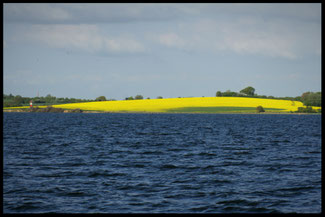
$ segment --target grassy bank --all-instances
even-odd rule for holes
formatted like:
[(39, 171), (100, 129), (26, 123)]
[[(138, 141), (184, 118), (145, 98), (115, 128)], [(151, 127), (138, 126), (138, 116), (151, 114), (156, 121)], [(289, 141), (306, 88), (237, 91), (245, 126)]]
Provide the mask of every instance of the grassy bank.
[[(182, 107), (184, 108), (168, 109), (168, 112), (173, 113), (256, 113), (256, 108), (254, 107)], [(283, 109), (269, 108), (264, 108), (265, 110), (265, 112), (283, 112)]]

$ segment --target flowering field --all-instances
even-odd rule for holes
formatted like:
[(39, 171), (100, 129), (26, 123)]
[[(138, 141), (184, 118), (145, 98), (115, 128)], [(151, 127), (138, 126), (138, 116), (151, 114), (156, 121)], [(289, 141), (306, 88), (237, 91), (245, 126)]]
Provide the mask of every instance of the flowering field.
[(296, 101), (285, 100), (252, 98), (240, 97), (195, 97), (191, 98), (179, 98), (157, 99), (130, 100), (116, 101), (106, 101), (94, 102), (78, 103), (55, 105), (53, 107), (68, 109), (74, 109), (79, 108), (83, 110), (113, 112), (207, 112), (211, 113), (244, 112), (256, 112), (256, 107), (260, 105), (263, 106), (266, 112), (289, 112), (298, 110), (298, 107), (304, 107), (302, 102)]
[[(19, 109), (26, 109), (31, 107), (29, 106), (18, 106), (14, 107), (3, 107), (3, 110), (8, 110), (8, 109), (12, 110)], [(45, 108), (48, 106), (37, 106), (37, 107), (41, 108)]]
[[(181, 113), (185, 112), (198, 113), (247, 113), (256, 112), (256, 106), (263, 106), (266, 112), (293, 112), (298, 110), (298, 107), (304, 107), (303, 103), (298, 101), (285, 100), (252, 98), (242, 97), (194, 97), (192, 98), (178, 98), (156, 99), (131, 100), (113, 101), (88, 102), (82, 103), (74, 103), (57, 105), (53, 105), (53, 107), (67, 109), (74, 109), (78, 108), (82, 110), (91, 111), (114, 112), (160, 112)], [(313, 107), (313, 109), (318, 109), (321, 107)], [(18, 108), (29, 108), (27, 106)], [(3, 108), (7, 110), (11, 108)]]

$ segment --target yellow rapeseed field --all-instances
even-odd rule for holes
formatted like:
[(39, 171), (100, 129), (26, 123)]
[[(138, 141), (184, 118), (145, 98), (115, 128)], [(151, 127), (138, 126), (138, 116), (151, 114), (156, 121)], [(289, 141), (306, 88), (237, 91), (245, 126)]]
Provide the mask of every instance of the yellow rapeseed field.
[[(304, 107), (302, 102), (296, 101), (287, 100), (269, 99), (249, 98), (243, 97), (195, 97), (191, 98), (178, 98), (156, 99), (131, 100), (113, 101), (88, 102), (84, 103), (76, 103), (57, 105), (53, 105), (53, 107), (61, 108), (66, 109), (74, 109), (79, 108), (82, 110), (98, 111), (113, 112), (167, 112), (171, 109), (178, 109), (186, 107), (238, 107), (250, 107), (255, 108), (260, 105), (265, 108), (274, 109), (283, 109), (280, 111), (284, 112), (297, 111), (299, 107)], [(316, 109), (320, 107), (312, 107)]]
[[(23, 109), (30, 108), (30, 106), (18, 106), (20, 107), (16, 106), (18, 107), (3, 107), (4, 110), (9, 109)], [(41, 108), (45, 108), (48, 106), (37, 106), (37, 107)]]

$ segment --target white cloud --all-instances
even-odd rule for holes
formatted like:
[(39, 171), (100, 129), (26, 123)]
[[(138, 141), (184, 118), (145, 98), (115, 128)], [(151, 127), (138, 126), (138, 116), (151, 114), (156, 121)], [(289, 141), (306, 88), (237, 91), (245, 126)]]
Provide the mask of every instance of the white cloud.
[(33, 22), (41, 20), (44, 22), (61, 22), (69, 19), (72, 17), (70, 13), (63, 8), (62, 7), (61, 9), (59, 4), (40, 4), (22, 3), (16, 4), (10, 3), (6, 3), (4, 6), (4, 19), (7, 20), (11, 21), (28, 22)]
[(186, 50), (199, 51), (212, 51), (216, 52), (229, 51), (241, 54), (254, 54), (291, 59), (295, 59), (310, 54), (315, 54), (319, 55), (320, 51), (320, 28), (317, 24), (303, 23), (299, 21), (287, 21), (279, 19), (275, 19), (267, 21), (258, 19), (250, 16), (243, 16), (235, 19), (227, 20), (205, 19), (200, 19), (194, 22), (179, 22), (176, 28), (171, 32), (164, 33), (152, 38), (162, 44), (170, 48), (181, 48)]
[(297, 57), (293, 47), (294, 39), (282, 34), (275, 34), (271, 32), (255, 30), (253, 31), (243, 31), (235, 29), (227, 29), (224, 36), (224, 41), (223, 41), (225, 48), (233, 51), (237, 53), (244, 54), (246, 53), (251, 54), (259, 54), (276, 57), (282, 57), (286, 58), (293, 59)]
[(145, 49), (143, 45), (139, 42), (127, 36), (116, 38), (104, 35), (100, 32), (99, 28), (95, 25), (63, 25), (59, 24), (57, 25), (33, 25), (24, 35), (24, 39), (28, 38), (27, 39), (35, 41), (44, 43), (50, 46), (60, 48), (75, 48), (83, 50), (90, 52), (96, 52), (127, 53), (143, 52)]
[(98, 3), (45, 3), (37, 4), (39, 3), (21, 3), (17, 4), (11, 3), (6, 3), (4, 9), (4, 17), (7, 22), (19, 22), (39, 24), (52, 23), (70, 24), (91, 23), (121, 23), (139, 21), (158, 21), (174, 19), (180, 16), (180, 10), (172, 4), (149, 4), (145, 3), (141, 4), (137, 3), (132, 4), (118, 3), (106, 3), (102, 4)]
[(158, 35), (157, 38), (159, 42), (160, 43), (169, 47), (183, 47), (185, 45), (185, 41), (178, 35), (174, 33), (166, 33), (164, 34)]
[(143, 45), (139, 42), (135, 40), (127, 38), (117, 38), (113, 39), (105, 38), (104, 40), (104, 44), (107, 49), (107, 50), (115, 52), (122, 52), (120, 51), (132, 53), (141, 52), (145, 51), (145, 49)]
[(260, 54), (268, 56), (292, 59), (300, 58), (300, 57), (311, 54), (318, 54), (320, 46), (320, 26), (302, 22), (278, 19), (274, 19), (269, 21), (265, 21), (254, 18), (250, 18), (249, 21), (241, 19), (231, 24), (226, 23), (222, 25), (223, 39), (224, 46), (228, 49), (241, 54), (247, 53), (254, 54)]
[(144, 3), (129, 4), (117, 3), (102, 4), (96, 3), (40, 3), (21, 3), (17, 4), (13, 3), (6, 3), (4, 6), (4, 20), (11, 22), (51, 23), (59, 22), (76, 23), (111, 22), (153, 21), (159, 21), (178, 20), (187, 17), (215, 17), (227, 15), (234, 17), (252, 15), (260, 19), (274, 17), (284, 17), (297, 20), (298, 19), (318, 20), (321, 9), (321, 4), (317, 4), (313, 3), (309, 4), (305, 3), (301, 4), (294, 3), (280, 4), (266, 3), (262, 4), (248, 3), (241, 4), (237, 3), (214, 3), (210, 4), (204, 3), (199, 4), (179, 3), (156, 3), (152, 4)]
[[(82, 49), (91, 52), (130, 53), (144, 52), (149, 45), (147, 41), (139, 41), (127, 33), (131, 32), (139, 38), (151, 34), (149, 43), (153, 41), (169, 48), (197, 51), (207, 50), (216, 52), (229, 51), (241, 54), (253, 54), (294, 59), (310, 53), (320, 55), (320, 4), (5, 4), (4, 11), (4, 22), (31, 23), (44, 23), (41, 25), (35, 25), (25, 34), (18, 34), (31, 39), (42, 42), (54, 47)], [(88, 23), (108, 24), (109, 28), (122, 30), (121, 35), (104, 35), (97, 26)], [(144, 33), (134, 27), (138, 25), (143, 29), (141, 21), (152, 21), (145, 24), (151, 29)], [(139, 21), (130, 25), (124, 22)], [(160, 27), (164, 23), (159, 31), (152, 30)], [(50, 22), (52, 25), (43, 25)], [(167, 24), (168, 28), (163, 27)]]

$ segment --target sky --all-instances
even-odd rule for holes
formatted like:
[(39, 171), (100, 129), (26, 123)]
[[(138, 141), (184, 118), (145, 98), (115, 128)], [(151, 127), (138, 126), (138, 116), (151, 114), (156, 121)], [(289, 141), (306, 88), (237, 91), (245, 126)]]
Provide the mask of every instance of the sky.
[(4, 3), (3, 8), (3, 93), (28, 97), (45, 96), (49, 94), (53, 96), (84, 99), (94, 99), (101, 96), (111, 99), (121, 100), (131, 96), (141, 95), (145, 98), (156, 98), (160, 95), (164, 98), (189, 97), (214, 97), (217, 91), (230, 91), (238, 92), (248, 86), (254, 87), (257, 94), (276, 97), (299, 96), (308, 91), (316, 92), (321, 91), (321, 3), (268, 3), (197, 3), (193, 4), (175, 3), (54, 3)]

